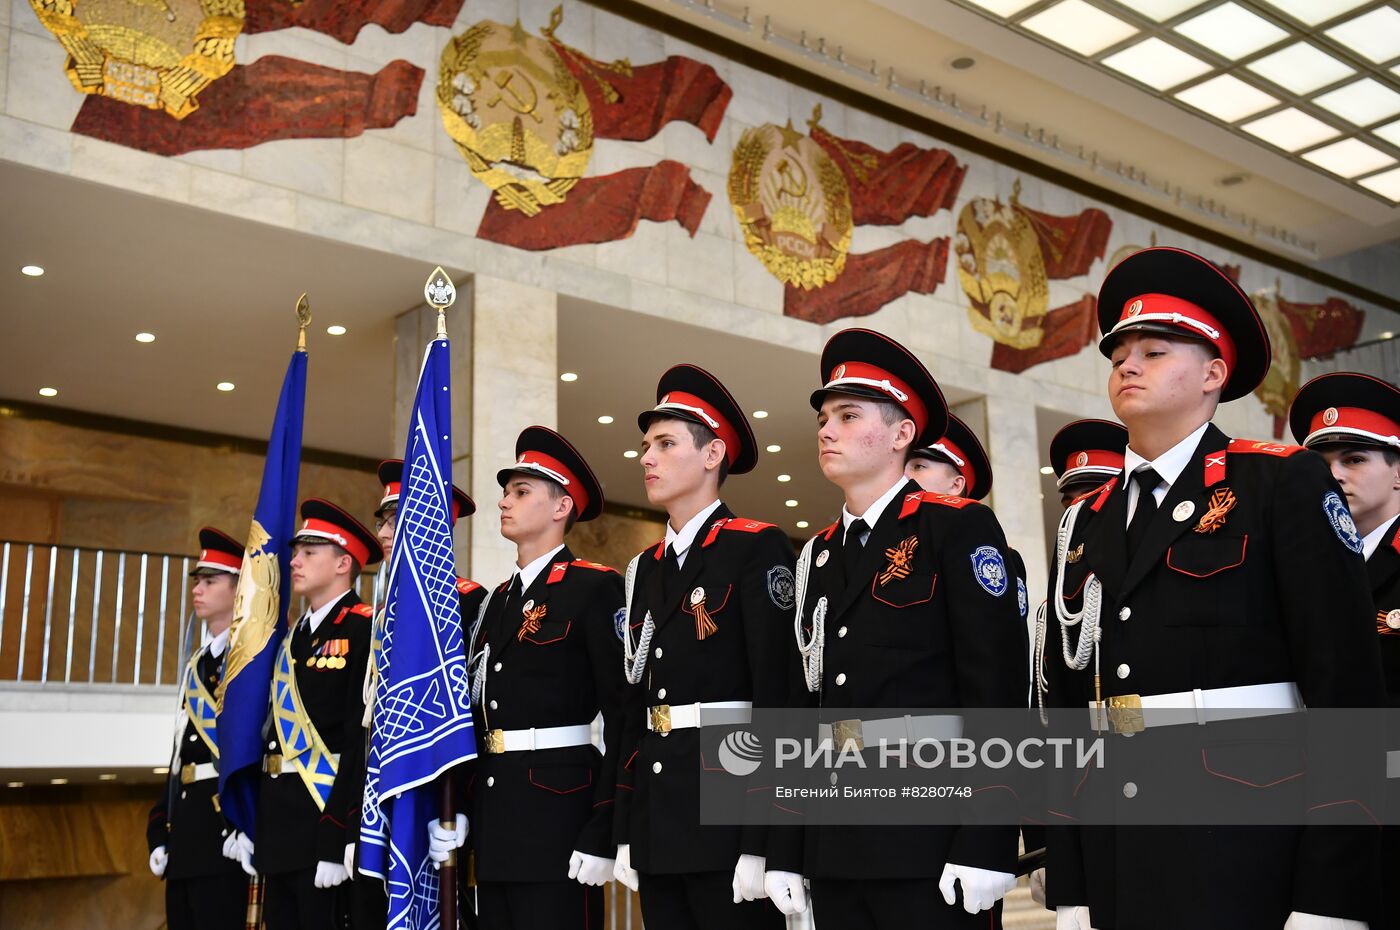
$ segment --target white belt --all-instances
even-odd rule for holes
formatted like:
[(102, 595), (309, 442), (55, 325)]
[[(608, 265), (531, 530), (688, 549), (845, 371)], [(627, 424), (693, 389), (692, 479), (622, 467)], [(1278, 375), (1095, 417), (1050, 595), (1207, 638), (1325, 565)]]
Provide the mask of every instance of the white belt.
[(658, 705), (648, 708), (647, 725), (649, 730), (665, 735), (672, 730), (729, 724), (750, 723), (752, 716), (752, 701), (721, 701), (717, 702), (700, 702), (682, 705)]
[(833, 740), (838, 752), (853, 744), (853, 749), (862, 750), (868, 746), (928, 740), (949, 740), (958, 738), (962, 735), (963, 717), (955, 715), (904, 715), (906, 716), (869, 720), (851, 719), (819, 724), (818, 731), (820, 740)]
[(1108, 698), (1102, 705), (1090, 701), (1091, 725), (1097, 731), (1106, 728), (1118, 733), (1132, 734), (1146, 728), (1168, 725), (1195, 724), (1295, 712), (1304, 707), (1296, 682), (1277, 682), (1256, 685), (1211, 689), (1202, 689), (1155, 695), (1123, 695)]
[(186, 784), (218, 778), (218, 770), (212, 762), (207, 763), (187, 764), (182, 765), (180, 769), (180, 776), (182, 784)]
[(494, 729), (486, 731), (486, 752), (492, 754), (571, 747), (592, 744), (590, 724), (509, 730)]

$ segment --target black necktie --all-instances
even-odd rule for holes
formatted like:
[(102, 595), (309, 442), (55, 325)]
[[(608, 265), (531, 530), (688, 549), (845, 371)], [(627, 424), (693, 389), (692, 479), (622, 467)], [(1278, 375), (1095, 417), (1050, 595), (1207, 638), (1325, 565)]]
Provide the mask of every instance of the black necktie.
[(667, 545), (662, 562), (662, 579), (663, 595), (668, 602), (676, 593), (675, 589), (678, 582), (679, 568), (678, 558), (673, 546)]
[(848, 584), (854, 573), (856, 565), (863, 550), (864, 542), (863, 538), (868, 530), (868, 526), (863, 519), (857, 518), (848, 526), (843, 544), (843, 566), (846, 579)]
[(511, 582), (507, 590), (503, 605), (503, 611), (508, 610), (514, 603), (518, 602), (523, 592), (521, 575), (518, 571), (513, 577)]
[(1127, 553), (1130, 563), (1136, 553), (1158, 508), (1157, 502), (1153, 492), (1162, 482), (1160, 475), (1150, 467), (1143, 467), (1133, 473), (1133, 480), (1138, 484), (1139, 492), (1135, 510), (1127, 528)]

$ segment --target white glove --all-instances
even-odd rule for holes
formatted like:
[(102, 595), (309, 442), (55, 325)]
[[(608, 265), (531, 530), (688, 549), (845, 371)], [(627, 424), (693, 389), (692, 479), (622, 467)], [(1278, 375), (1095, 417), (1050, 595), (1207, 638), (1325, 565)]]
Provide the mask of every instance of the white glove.
[(251, 877), (256, 876), (257, 872), (253, 864), (254, 848), (254, 843), (245, 833), (237, 832), (235, 842), (236, 858), (244, 871)]
[(239, 859), (237, 845), (238, 831), (230, 831), (225, 838), (222, 847), (222, 853), (224, 857), (236, 861)]
[(1089, 908), (1085, 906), (1057, 906), (1056, 911), (1056, 930), (1091, 930), (1091, 918)]
[(592, 855), (575, 850), (571, 853), (568, 877), (584, 885), (602, 886), (614, 876), (615, 860)]
[(989, 909), (1010, 890), (1015, 886), (1016, 878), (1014, 874), (946, 863), (938, 885), (947, 905), (954, 905), (956, 901), (955, 882), (962, 885), (964, 911), (972, 915)]
[(732, 882), (733, 902), (738, 904), (744, 901), (753, 901), (768, 897), (764, 885), (766, 858), (742, 853), (737, 861)]
[(349, 877), (348, 872), (341, 863), (321, 860), (317, 862), (316, 872), (314, 880), (314, 887), (321, 889), (326, 889), (338, 886), (346, 881)]
[(465, 814), (457, 813), (455, 820), (455, 825), (451, 828), (443, 827), (440, 820), (435, 818), (429, 824), (429, 854), (436, 868), (446, 861), (450, 852), (463, 846), (467, 836), (469, 828)]
[(343, 865), (350, 879), (353, 880), (355, 875), (354, 863), (355, 853), (355, 843), (348, 843), (345, 847), (343, 857)]
[(1368, 923), (1364, 921), (1322, 916), (1300, 912), (1292, 912), (1284, 925), (1284, 930), (1368, 930)]
[(621, 884), (635, 892), (639, 890), (639, 876), (637, 871), (630, 866), (630, 844), (623, 844), (618, 846), (613, 869), (613, 876)]
[(802, 876), (797, 873), (782, 871), (767, 871), (764, 875), (764, 891), (783, 915), (789, 916), (807, 911), (807, 899)]
[(1043, 867), (1032, 871), (1029, 877), (1029, 889), (1033, 901), (1042, 907), (1046, 907), (1046, 871)]
[(163, 845), (156, 848), (150, 853), (149, 862), (149, 867), (154, 876), (158, 877), (162, 877), (168, 862), (167, 848)]

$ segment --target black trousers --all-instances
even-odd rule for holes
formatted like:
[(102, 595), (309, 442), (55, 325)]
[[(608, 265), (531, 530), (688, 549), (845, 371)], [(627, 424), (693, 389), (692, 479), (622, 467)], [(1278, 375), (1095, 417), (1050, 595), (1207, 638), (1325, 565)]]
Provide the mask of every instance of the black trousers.
[(953, 930), (1000, 930), (1002, 907), (1000, 900), (991, 910), (971, 915), (962, 908), (960, 887), (956, 903), (952, 906), (947, 905), (935, 879), (850, 880), (816, 879), (811, 881), (812, 913), (815, 926), (845, 930), (903, 930), (913, 927)]
[(785, 918), (767, 899), (733, 904), (733, 872), (718, 872), (666, 874), (639, 873), (641, 908), (646, 930), (783, 930)]
[(267, 930), (340, 930), (346, 925), (343, 901), (347, 892), (344, 884), (331, 889), (319, 889), (314, 886), (315, 866), (310, 868), (289, 872), (264, 875), (264, 923)]
[(481, 930), (603, 930), (603, 889), (599, 886), (585, 886), (571, 880), (550, 882), (479, 882), (476, 888), (477, 923)]
[(384, 882), (377, 878), (362, 874), (356, 874), (351, 881), (339, 887), (348, 889), (346, 896), (348, 899), (349, 923), (352, 930), (385, 930), (387, 923), (388, 898)]
[(242, 870), (231, 872), (222, 872), (215, 875), (168, 879), (166, 883), (166, 901), (167, 923), (169, 930), (243, 930), (248, 902), (248, 879)]

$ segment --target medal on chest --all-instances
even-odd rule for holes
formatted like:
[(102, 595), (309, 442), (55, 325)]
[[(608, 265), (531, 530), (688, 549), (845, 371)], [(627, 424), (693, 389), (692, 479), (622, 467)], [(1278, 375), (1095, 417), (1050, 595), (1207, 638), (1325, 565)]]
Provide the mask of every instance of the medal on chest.
[(693, 616), (695, 622), (696, 636), (697, 640), (703, 640), (717, 631), (717, 626), (706, 608), (707, 595), (703, 587), (697, 585), (689, 595), (689, 603), (684, 609)]
[(903, 580), (911, 573), (913, 554), (918, 545), (918, 538), (913, 535), (901, 541), (896, 547), (887, 548), (884, 553), (888, 562), (879, 575), (879, 583), (882, 587), (892, 580)]
[(526, 636), (538, 632), (542, 619), (547, 615), (547, 604), (542, 604), (537, 607), (532, 599), (525, 602), (522, 606), (522, 624), (517, 633), (517, 641), (521, 640)]

